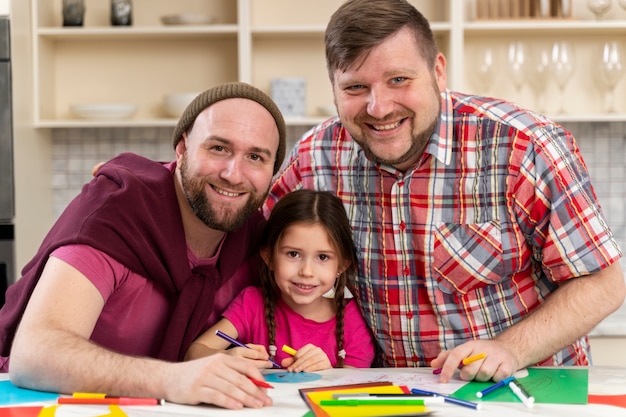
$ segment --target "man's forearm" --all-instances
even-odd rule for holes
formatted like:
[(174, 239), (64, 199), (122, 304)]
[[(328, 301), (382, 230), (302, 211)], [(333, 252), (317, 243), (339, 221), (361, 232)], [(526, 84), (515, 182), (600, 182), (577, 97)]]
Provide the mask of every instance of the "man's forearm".
[(517, 356), (518, 363), (523, 367), (535, 364), (547, 358), (587, 334), (602, 320), (622, 305), (625, 291), (624, 278), (618, 262), (597, 273), (584, 277), (572, 279), (564, 283), (547, 299), (545, 303), (526, 318), (499, 335), (496, 339), (506, 344), (511, 352)]
[[(154, 359), (133, 357), (119, 354), (103, 348), (84, 338), (58, 330), (38, 330), (20, 329), (23, 333), (13, 347), (10, 366), (10, 378), (16, 385), (33, 389), (71, 394), (76, 391), (101, 392), (111, 395), (146, 396), (163, 398), (165, 394), (166, 368), (172, 365)], [(27, 344), (26, 340), (38, 340), (37, 345)], [(36, 338), (30, 337), (28, 333), (37, 331)]]

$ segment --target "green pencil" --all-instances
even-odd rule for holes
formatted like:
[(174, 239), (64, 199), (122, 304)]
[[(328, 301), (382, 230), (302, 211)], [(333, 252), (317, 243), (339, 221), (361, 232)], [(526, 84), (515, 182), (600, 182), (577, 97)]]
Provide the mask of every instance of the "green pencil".
[(400, 398), (396, 399), (388, 398), (363, 398), (355, 399), (335, 399), (321, 400), (319, 405), (326, 406), (371, 406), (392, 405), (405, 406), (409, 405), (418, 406), (424, 406), (432, 399), (410, 399), (408, 398), (404, 399)]

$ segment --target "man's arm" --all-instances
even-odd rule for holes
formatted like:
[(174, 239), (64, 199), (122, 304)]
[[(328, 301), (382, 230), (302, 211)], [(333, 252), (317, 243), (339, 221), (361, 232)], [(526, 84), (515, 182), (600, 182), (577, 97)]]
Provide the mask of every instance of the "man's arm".
[(488, 353), (485, 360), (463, 367), (460, 375), (463, 380), (475, 379), (481, 381), (492, 379), (498, 381), (525, 367), (538, 363), (556, 352), (587, 334), (606, 317), (622, 305), (626, 292), (626, 287), (619, 261), (592, 275), (566, 281), (538, 308), (527, 317), (492, 340), (477, 340), (468, 342), (452, 350), (443, 352), (432, 362), (432, 367), (443, 367), (440, 380), (445, 382), (449, 381), (461, 360), (476, 353)]
[(156, 397), (179, 403), (196, 404), (201, 402), (214, 404), (228, 408), (257, 407), (271, 404), (271, 400), (263, 390), (255, 386), (246, 376), (262, 380), (262, 376), (251, 361), (220, 354), (192, 362), (170, 363), (149, 358), (138, 358), (120, 354), (99, 346), (89, 340), (91, 334), (104, 306), (104, 301), (98, 290), (84, 275), (64, 261), (51, 257), (47, 263), (27, 307), (18, 329), (12, 349), (10, 363), (10, 378), (18, 386), (61, 393), (84, 392), (102, 392), (113, 395)]

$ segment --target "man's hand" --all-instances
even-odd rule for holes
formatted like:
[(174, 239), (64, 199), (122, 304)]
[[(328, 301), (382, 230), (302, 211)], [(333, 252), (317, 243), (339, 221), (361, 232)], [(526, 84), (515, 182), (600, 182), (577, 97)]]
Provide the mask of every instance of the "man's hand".
[(92, 176), (94, 176), (95, 177), (98, 171), (105, 163), (106, 162), (98, 162), (92, 169)]
[(567, 280), (538, 307), (527, 316), (498, 335), (492, 340), (476, 340), (467, 342), (449, 351), (442, 352), (431, 362), (431, 366), (437, 368), (441, 367), (440, 382), (449, 381), (461, 360), (474, 354), (483, 353), (488, 354), (485, 360), (470, 364), (460, 370), (460, 379), (468, 380), (486, 381), (492, 379), (496, 382), (510, 376), (520, 369), (540, 362), (589, 333), (599, 322), (623, 304), (626, 290), (623, 274), (620, 266), (617, 262), (593, 274)]
[(452, 377), (459, 367), (462, 360), (471, 356), (482, 353), (486, 354), (486, 358), (461, 367), (459, 373), (459, 378), (468, 381), (472, 380), (481, 381), (487, 381), (492, 380), (496, 382), (510, 376), (520, 368), (517, 358), (505, 344), (495, 340), (474, 340), (463, 344), (449, 351), (442, 351), (431, 363), (432, 368), (442, 368), (439, 380), (443, 383), (449, 382)]
[(240, 409), (244, 407), (259, 408), (272, 405), (272, 401), (265, 389), (256, 386), (248, 377), (264, 380), (254, 361), (233, 356), (223, 353), (217, 353), (206, 357), (190, 361), (172, 364), (167, 376), (169, 390), (166, 396), (166, 400), (183, 404), (195, 404), (206, 403), (230, 409)]

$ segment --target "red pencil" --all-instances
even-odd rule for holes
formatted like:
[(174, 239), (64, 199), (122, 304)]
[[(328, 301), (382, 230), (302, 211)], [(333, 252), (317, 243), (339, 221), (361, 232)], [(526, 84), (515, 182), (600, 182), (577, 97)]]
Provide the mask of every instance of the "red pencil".
[(115, 397), (93, 398), (60, 397), (57, 401), (60, 404), (72, 404), (95, 405), (103, 404), (106, 405), (114, 404), (121, 405), (162, 405), (163, 400), (155, 398), (127, 397)]
[(267, 382), (258, 380), (254, 378), (248, 376), (249, 379), (257, 386), (264, 388), (274, 388), (273, 386), (268, 383)]

